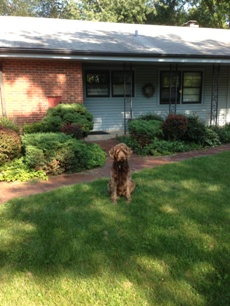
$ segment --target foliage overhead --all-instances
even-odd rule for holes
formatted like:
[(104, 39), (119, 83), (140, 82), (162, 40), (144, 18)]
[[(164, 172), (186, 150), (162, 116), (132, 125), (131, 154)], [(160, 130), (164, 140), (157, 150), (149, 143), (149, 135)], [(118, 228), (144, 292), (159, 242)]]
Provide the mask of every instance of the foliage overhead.
[(230, 27), (230, 4), (229, 0), (144, 0), (116, 0), (112, 1), (108, 0), (30, 0), (26, 1), (20, 0), (0, 0), (0, 14), (7, 16), (31, 16), (36, 17), (59, 18), (89, 20), (93, 20), (111, 22), (134, 23), (149, 24), (174, 25), (182, 25), (187, 21), (192, 19), (197, 21), (199, 25), (203, 27), (226, 28)]

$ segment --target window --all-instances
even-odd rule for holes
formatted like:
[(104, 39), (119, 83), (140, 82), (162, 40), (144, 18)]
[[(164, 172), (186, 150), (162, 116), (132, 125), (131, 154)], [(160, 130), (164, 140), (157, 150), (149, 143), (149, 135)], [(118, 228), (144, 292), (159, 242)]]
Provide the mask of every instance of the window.
[(134, 96), (134, 76), (133, 72), (113, 71), (112, 74), (112, 96), (115, 97), (123, 97), (125, 92), (126, 97), (127, 96), (131, 96), (131, 90), (132, 92), (132, 96)]
[(109, 73), (108, 71), (102, 71), (98, 72), (94, 71), (87, 71), (86, 74), (86, 96), (89, 97), (107, 97), (110, 95), (109, 84), (110, 84)]
[(202, 78), (202, 72), (184, 72), (183, 75), (183, 80), (182, 99), (182, 103), (201, 103), (201, 98)]
[(201, 103), (202, 91), (202, 76), (203, 78), (202, 72), (193, 71), (191, 72), (175, 72), (165, 71), (160, 73), (160, 104), (169, 104), (171, 99), (171, 103), (175, 103), (180, 104), (180, 103), (184, 104), (189, 103)]
[[(169, 104), (170, 102), (175, 104), (175, 102), (176, 100), (178, 105), (180, 102), (180, 84), (181, 82), (180, 77), (180, 73), (178, 72), (170, 72), (166, 71), (168, 72), (161, 72), (160, 79), (160, 103), (163, 104)], [(171, 102), (170, 100), (171, 97)]]

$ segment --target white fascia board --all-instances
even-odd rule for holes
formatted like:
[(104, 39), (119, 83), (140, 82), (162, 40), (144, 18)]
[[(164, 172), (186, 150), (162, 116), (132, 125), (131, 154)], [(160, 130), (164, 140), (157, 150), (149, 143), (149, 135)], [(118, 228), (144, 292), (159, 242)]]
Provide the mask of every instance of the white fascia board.
[(7, 54), (7, 53), (0, 54), (0, 58), (29, 59), (38, 59), (61, 60), (70, 60), (87, 61), (110, 62), (128, 62), (151, 63), (199, 63), (207, 64), (205, 63), (216, 64), (230, 64), (230, 59), (218, 58), (200, 58), (168, 57), (133, 57), (123, 56), (125, 57), (119, 56), (105, 56), (83, 55), (76, 55), (40, 54), (26, 53), (28, 54), (15, 53)]

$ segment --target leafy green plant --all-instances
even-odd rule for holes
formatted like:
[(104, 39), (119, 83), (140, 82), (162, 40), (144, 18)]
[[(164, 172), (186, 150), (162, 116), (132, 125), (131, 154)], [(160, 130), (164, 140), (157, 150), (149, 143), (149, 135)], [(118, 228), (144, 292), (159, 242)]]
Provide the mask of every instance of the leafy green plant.
[(46, 115), (41, 121), (37, 123), (29, 124), (24, 125), (24, 133), (48, 132), (60, 132), (63, 126), (73, 124), (79, 125), (82, 131), (82, 137), (86, 137), (93, 128), (93, 118), (92, 114), (88, 112), (84, 105), (77, 103), (70, 104), (60, 104), (53, 108), (49, 108)]
[(161, 128), (161, 122), (157, 120), (145, 120), (136, 119), (129, 121), (128, 129), (130, 136), (138, 142), (141, 146), (145, 146), (153, 141), (153, 139), (157, 138), (161, 138), (163, 136)]
[(11, 160), (17, 157), (21, 154), (21, 141), (20, 137), (17, 132), (11, 129), (0, 126), (0, 165), (2, 165), (6, 162)]
[(202, 139), (202, 143), (204, 146), (207, 145), (213, 147), (217, 146), (221, 144), (220, 139), (217, 133), (211, 129), (206, 127), (205, 132), (205, 133)]
[(18, 159), (15, 159), (12, 161), (3, 165), (0, 169), (0, 181), (12, 182), (17, 181), (26, 181), (35, 179), (42, 180), (47, 180), (48, 178), (44, 171), (40, 170), (36, 171), (27, 166), (24, 162), (24, 158), (22, 157)]
[(86, 143), (73, 138), (69, 135), (66, 135), (62, 133), (37, 133), (35, 134), (27, 134), (22, 137), (23, 146), (25, 154), (25, 161), (27, 165), (37, 170), (42, 169), (48, 174), (56, 175), (65, 172), (73, 172), (104, 165), (106, 158), (105, 153), (100, 146), (96, 144)]
[(155, 140), (144, 149), (147, 150), (147, 155), (159, 156), (164, 155), (168, 155), (179, 152), (184, 152), (196, 149), (200, 149), (201, 147), (200, 145), (193, 143), (188, 143), (181, 141), (177, 141)]
[(169, 155), (178, 152), (184, 152), (192, 150), (200, 149), (203, 147), (202, 145), (190, 142), (178, 141), (171, 141), (155, 139), (150, 143), (145, 146), (140, 145), (136, 140), (129, 136), (125, 136), (121, 137), (118, 137), (119, 141), (126, 143), (136, 154), (146, 156), (146, 155), (155, 156)]
[(223, 126), (210, 126), (209, 128), (211, 129), (219, 136), (221, 144), (222, 143), (229, 143), (230, 141), (230, 125), (228, 124), (227, 124)]
[(163, 123), (162, 125), (162, 129), (164, 134), (167, 139), (172, 140), (181, 140), (182, 138), (185, 134), (187, 130), (188, 124), (188, 120), (185, 116), (181, 115), (174, 114), (170, 114)]

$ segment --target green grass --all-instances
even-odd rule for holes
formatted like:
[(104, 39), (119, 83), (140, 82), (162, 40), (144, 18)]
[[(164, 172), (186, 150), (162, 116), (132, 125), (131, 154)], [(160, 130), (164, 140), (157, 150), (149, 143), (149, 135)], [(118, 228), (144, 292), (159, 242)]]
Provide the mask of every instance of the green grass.
[(30, 305), (118, 305), (195, 306), (225, 306), (230, 304), (230, 222), (229, 218), (230, 208), (230, 151), (211, 157), (204, 157), (142, 171), (132, 175), (137, 185), (131, 204), (127, 205), (124, 199), (120, 199), (117, 205), (112, 204), (106, 190), (107, 179), (59, 189), (51, 192), (22, 199), (14, 199), (0, 207), (0, 296), (1, 306), (15, 305), (19, 306)]

